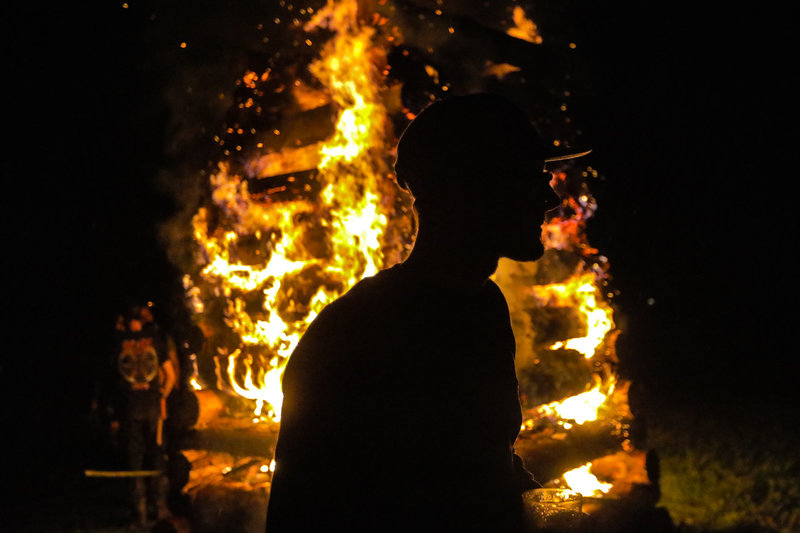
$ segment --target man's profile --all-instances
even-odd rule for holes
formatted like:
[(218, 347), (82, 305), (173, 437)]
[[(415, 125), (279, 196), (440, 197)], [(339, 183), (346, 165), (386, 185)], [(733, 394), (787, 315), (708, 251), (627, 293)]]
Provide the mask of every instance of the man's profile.
[(267, 531), (519, 531), (522, 523), (521, 492), (538, 486), (512, 449), (522, 423), (514, 361), (515, 344), (505, 298), (491, 279), (500, 257), (532, 262), (542, 256), (541, 228), (546, 212), (560, 204), (544, 168), (546, 162), (584, 154), (555, 153), (518, 109), (500, 96), (479, 94), (453, 97), (430, 105), (407, 127), (398, 144), (396, 169), (398, 182), (413, 194), (420, 227), (408, 260), (364, 280), (318, 314), (289, 360), (283, 379), (284, 400), (267, 521)]

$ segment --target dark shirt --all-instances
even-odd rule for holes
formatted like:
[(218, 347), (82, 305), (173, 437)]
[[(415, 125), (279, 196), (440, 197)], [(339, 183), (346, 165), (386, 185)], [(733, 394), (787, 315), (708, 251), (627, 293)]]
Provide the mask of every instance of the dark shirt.
[(522, 422), (514, 364), (515, 345), (506, 302), (498, 287), (491, 280), (474, 292), (436, 287), (401, 264), (360, 282), (342, 297), (324, 309), (308, 329), (289, 360), (283, 379), (284, 400), (267, 521), (269, 533), (288, 531), (510, 531), (518, 529), (521, 511), (520, 492), (537, 486), (512, 450)]
[(160, 392), (159, 369), (168, 358), (166, 337), (154, 323), (145, 323), (141, 331), (123, 331), (119, 333), (117, 352), (115, 361), (121, 417), (131, 419), (157, 419), (160, 415)]

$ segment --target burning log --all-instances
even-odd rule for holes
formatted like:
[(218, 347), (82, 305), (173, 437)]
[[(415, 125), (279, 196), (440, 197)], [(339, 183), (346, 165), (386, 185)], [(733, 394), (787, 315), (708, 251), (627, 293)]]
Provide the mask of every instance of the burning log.
[(255, 199), (262, 201), (270, 200), (295, 199), (299, 197), (313, 196), (319, 193), (321, 187), (317, 179), (318, 173), (316, 168), (294, 171), (275, 175), (262, 179), (248, 181), (248, 190)]
[(209, 484), (198, 489), (193, 496), (193, 506), (194, 512), (191, 520), (193, 533), (217, 533), (223, 531), (227, 533), (248, 533), (263, 532), (266, 527), (266, 516), (269, 493), (266, 488), (251, 490), (244, 486), (233, 486)]
[(188, 481), (182, 491), (189, 501), (190, 513), (193, 532), (216, 532), (220, 531), (250, 533), (260, 532), (264, 531), (269, 488), (274, 466), (267, 457), (238, 457), (231, 453), (202, 450), (185, 450), (183, 456), (192, 466)]
[(528, 469), (536, 479), (545, 481), (558, 478), (565, 472), (589, 462), (594, 458), (607, 455), (621, 450), (624, 439), (618, 432), (616, 426), (603, 421), (597, 421), (575, 427), (568, 432), (551, 430), (538, 433), (522, 432), (516, 442), (515, 447), (516, 453), (522, 457)]
[(641, 450), (633, 450), (629, 451), (622, 451), (592, 460), (591, 469), (593, 474), (600, 479), (612, 484), (608, 492), (609, 496), (623, 497), (635, 492), (637, 485), (648, 485), (652, 482), (657, 483), (658, 479), (657, 466), (657, 457), (654, 452), (645, 452)]
[(205, 450), (210, 451), (225, 452), (241, 456), (264, 456), (273, 450), (277, 440), (278, 430), (277, 424), (254, 424), (250, 419), (218, 419), (213, 426), (192, 431), (183, 438), (180, 444), (181, 449)]
[(166, 422), (168, 434), (175, 435), (183, 432), (194, 426), (197, 423), (200, 412), (200, 406), (196, 392), (187, 387), (181, 387), (173, 390), (167, 401), (167, 410), (168, 416)]
[(112, 471), (108, 470), (101, 471), (100, 470), (85, 470), (83, 474), (87, 477), (114, 478), (135, 478), (156, 477), (162, 475), (164, 471), (158, 470)]
[(318, 107), (306, 110), (301, 109), (294, 113), (287, 114), (282, 117), (279, 133), (274, 135), (282, 138), (283, 149), (309, 145), (314, 146), (331, 137), (335, 131), (335, 120), (338, 112), (332, 102)]
[(204, 428), (220, 417), (224, 409), (224, 403), (220, 396), (220, 392), (210, 389), (202, 389), (194, 392), (198, 402), (198, 414), (193, 425), (195, 429)]
[(278, 152), (272, 152), (259, 157), (249, 165), (248, 172), (251, 178), (260, 179), (286, 174), (311, 170), (316, 170), (321, 158), (320, 151), (323, 143), (314, 143), (295, 148), (286, 148)]

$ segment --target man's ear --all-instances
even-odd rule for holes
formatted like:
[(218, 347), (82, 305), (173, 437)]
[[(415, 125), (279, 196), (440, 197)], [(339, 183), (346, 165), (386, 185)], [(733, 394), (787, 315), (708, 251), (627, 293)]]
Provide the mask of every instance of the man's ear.
[(407, 181), (405, 178), (405, 173), (401, 172), (395, 165), (395, 180), (399, 187), (406, 192), (412, 194)]

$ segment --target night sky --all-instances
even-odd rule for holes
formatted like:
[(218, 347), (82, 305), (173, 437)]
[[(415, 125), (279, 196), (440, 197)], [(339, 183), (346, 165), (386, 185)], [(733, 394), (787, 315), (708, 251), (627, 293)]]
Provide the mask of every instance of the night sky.
[[(607, 8), (596, 2), (568, 0), (541, 12), (568, 18), (576, 43), (584, 89), (574, 96), (575, 119), (593, 150), (588, 162), (602, 174), (590, 185), (600, 207), (589, 228), (590, 242), (609, 258), (623, 333), (617, 346), (629, 374), (655, 397), (680, 397), (703, 403), (734, 393), (733, 402), (788, 400), (796, 397), (797, 349), (792, 346), (798, 315), (794, 252), (797, 245), (793, 101), (797, 94), (789, 75), (794, 55), (786, 44), (789, 18), (771, 11), (698, 10), (692, 3), (619, 3)], [(190, 37), (202, 25), (188, 11), (195, 4), (175, 2), (165, 25), (174, 24), (174, 39), (150, 40), (147, 13), (160, 8), (132, 1), (127, 11), (114, 2), (101, 6), (16, 7), (5, 47), (12, 69), (6, 101), (6, 206), (6, 285), (11, 291), (7, 337), (13, 340), (2, 361), (4, 419), (16, 446), (34, 465), (66, 445), (77, 446), (91, 392), (91, 366), (104, 346), (116, 310), (129, 298), (169, 301), (177, 292), (178, 273), (169, 263), (155, 229), (175, 211), (177, 205), (157, 184), (158, 171), (172, 162), (166, 152), (169, 109), (161, 94), (169, 76), (152, 56)], [(81, 453), (62, 453), (68, 465), (80, 464)], [(532, 14), (547, 39), (548, 20)]]

